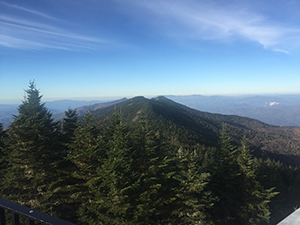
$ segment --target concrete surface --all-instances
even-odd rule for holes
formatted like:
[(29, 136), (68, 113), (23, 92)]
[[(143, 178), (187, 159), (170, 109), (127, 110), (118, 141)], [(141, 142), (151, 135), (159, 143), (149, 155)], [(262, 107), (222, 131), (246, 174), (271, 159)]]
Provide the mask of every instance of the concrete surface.
[(276, 225), (300, 225), (300, 208), (297, 209), (297, 210), (292, 213)]

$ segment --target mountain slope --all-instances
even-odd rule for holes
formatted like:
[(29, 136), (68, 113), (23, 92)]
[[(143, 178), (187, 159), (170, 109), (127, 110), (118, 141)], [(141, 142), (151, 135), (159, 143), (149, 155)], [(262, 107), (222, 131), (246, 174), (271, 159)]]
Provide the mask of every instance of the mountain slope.
[[(124, 98), (117, 100), (108, 102), (98, 103), (93, 104), (88, 106), (87, 105), (75, 108), (76, 112), (77, 112), (78, 116), (83, 116), (87, 110), (88, 112), (89, 108), (91, 111), (94, 111), (98, 109), (105, 108), (109, 106), (111, 106), (115, 105), (119, 103), (121, 103), (127, 100), (126, 98)], [(54, 120), (58, 121), (63, 119), (65, 115), (65, 113), (58, 113), (53, 115)], [(67, 109), (66, 107), (65, 112)]]
[(223, 124), (226, 123), (229, 133), (237, 144), (244, 135), (248, 138), (252, 148), (257, 156), (271, 157), (292, 165), (300, 165), (300, 127), (282, 127), (272, 126), (256, 120), (244, 117), (227, 115), (216, 114), (198, 111), (172, 101), (164, 97), (159, 97), (152, 99), (148, 99), (141, 97), (136, 97), (119, 104), (101, 109), (96, 110), (94, 114), (98, 123), (102, 123), (108, 121), (115, 109), (120, 110), (124, 121), (134, 127), (139, 118), (143, 115), (148, 120), (150, 125), (159, 132), (163, 133), (173, 141), (180, 143), (183, 147), (194, 146), (197, 144), (214, 147), (218, 145), (219, 134)]

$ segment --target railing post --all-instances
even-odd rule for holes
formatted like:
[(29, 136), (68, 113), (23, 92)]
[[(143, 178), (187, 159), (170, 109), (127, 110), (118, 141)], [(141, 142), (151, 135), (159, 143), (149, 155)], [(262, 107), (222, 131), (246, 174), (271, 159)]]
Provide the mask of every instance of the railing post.
[(6, 225), (5, 216), (5, 210), (4, 209), (0, 207), (0, 225)]
[(20, 224), (19, 221), (19, 215), (13, 212), (12, 213), (12, 225), (19, 225)]
[(35, 224), (34, 220), (29, 219), (31, 218), (26, 218), (26, 225), (34, 225)]

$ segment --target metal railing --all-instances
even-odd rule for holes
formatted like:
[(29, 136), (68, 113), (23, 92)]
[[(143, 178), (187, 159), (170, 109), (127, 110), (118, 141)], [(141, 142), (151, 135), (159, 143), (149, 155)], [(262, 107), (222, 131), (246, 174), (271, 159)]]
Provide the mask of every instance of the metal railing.
[(4, 199), (0, 198), (0, 225), (6, 225), (6, 215), (12, 214), (11, 215), (11, 221), (12, 225), (19, 225), (20, 223), (20, 216), (25, 217), (26, 219), (26, 225), (34, 225), (36, 221), (38, 224), (57, 225), (75, 225), (75, 224), (49, 215), (29, 208), (6, 200)]

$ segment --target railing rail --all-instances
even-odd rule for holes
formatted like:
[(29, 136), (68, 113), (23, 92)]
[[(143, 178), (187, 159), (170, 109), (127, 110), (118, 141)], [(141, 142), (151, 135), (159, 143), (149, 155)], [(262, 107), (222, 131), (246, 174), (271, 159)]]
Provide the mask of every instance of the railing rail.
[(36, 221), (42, 224), (53, 225), (74, 225), (76, 224), (54, 217), (49, 215), (29, 208), (6, 200), (1, 198), (0, 199), (0, 225), (6, 225), (6, 221), (5, 217), (6, 215), (5, 210), (9, 211), (11, 213), (11, 217), (12, 225), (19, 225), (20, 221), (19, 217), (23, 215), (26, 219), (26, 224), (29, 225), (34, 225)]

